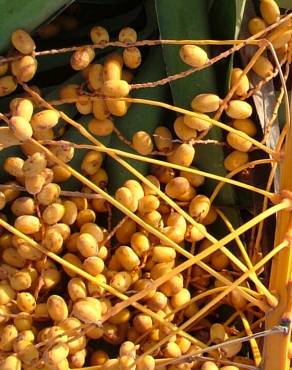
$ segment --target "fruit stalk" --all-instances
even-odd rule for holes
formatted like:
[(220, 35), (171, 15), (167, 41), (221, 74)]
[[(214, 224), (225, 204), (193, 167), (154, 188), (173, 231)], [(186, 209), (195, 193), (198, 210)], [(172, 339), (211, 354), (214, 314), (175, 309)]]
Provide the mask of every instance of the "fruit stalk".
[[(277, 294), (279, 298), (279, 303), (277, 307), (266, 314), (266, 329), (270, 329), (274, 326), (280, 324), (283, 319), (290, 314), (292, 310), (289, 293), (288, 285), (292, 278), (292, 248), (285, 248), (274, 258), (271, 272), (269, 289)], [(277, 334), (266, 338), (264, 348), (264, 370), (272, 370), (277, 369), (286, 370), (290, 370), (290, 360), (288, 356), (290, 341), (290, 333), (291, 329), (289, 329), (289, 335)], [(285, 190), (292, 191), (292, 179), (290, 175), (291, 170), (292, 138), (291, 121), (288, 120), (287, 124), (289, 128), (287, 134), (280, 180), (280, 189)], [(292, 217), (291, 210), (287, 209), (279, 212), (277, 216), (277, 221), (275, 239), (275, 246), (285, 238), (289, 238), (292, 224)], [(290, 114), (292, 110), (292, 100), (290, 106)]]

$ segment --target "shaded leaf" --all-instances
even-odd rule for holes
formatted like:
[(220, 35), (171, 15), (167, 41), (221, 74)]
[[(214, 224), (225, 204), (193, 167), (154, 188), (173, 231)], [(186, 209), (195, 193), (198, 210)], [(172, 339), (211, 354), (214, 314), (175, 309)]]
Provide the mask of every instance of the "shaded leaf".
[[(135, 132), (142, 130), (152, 134), (155, 128), (160, 125), (164, 125), (167, 119), (168, 112), (162, 109), (138, 104), (133, 104), (129, 110), (126, 116), (115, 119), (115, 124), (122, 134), (130, 141)], [(135, 80), (135, 83), (141, 83), (160, 79), (165, 77), (165, 72), (161, 47), (156, 47), (151, 49), (147, 58), (140, 70)], [(112, 193), (128, 179), (134, 176), (123, 168), (113, 160), (108, 157), (106, 169), (111, 180), (109, 189)], [(133, 92), (132, 96), (138, 98), (142, 98), (163, 101), (169, 101), (169, 87), (165, 85), (153, 88), (137, 90)], [(110, 147), (132, 152), (131, 148), (120, 141), (120, 140), (114, 133), (110, 143)], [(141, 173), (145, 175), (148, 171), (149, 165), (146, 163), (130, 160), (126, 160), (130, 163)]]
[(72, 0), (55, 0), (51, 1), (35, 0), (0, 0), (0, 32), (1, 36), (0, 41), (0, 49), (2, 53), (9, 46), (11, 33), (17, 28), (23, 28), (30, 32), (44, 22), (57, 11), (72, 2)]
[[(198, 1), (187, 0), (183, 2), (178, 2), (174, 0), (160, 0), (156, 2), (160, 33), (162, 39), (211, 39), (212, 35), (209, 26), (209, 20), (207, 10), (207, 4), (204, 0)], [(171, 82), (171, 89), (175, 105), (189, 109), (192, 98), (197, 95), (203, 93), (218, 93), (218, 89), (216, 81), (215, 69), (212, 66), (201, 71), (195, 73), (185, 78)], [(222, 147), (213, 145), (202, 145), (196, 147), (195, 165), (205, 171), (225, 176), (226, 171), (223, 165), (224, 157), (224, 153)], [(187, 69), (187, 67), (181, 60), (179, 56), (179, 47), (175, 46), (163, 46), (164, 58), (168, 75), (172, 75)], [(225, 186), (218, 196), (217, 203), (225, 205), (231, 205), (236, 203), (233, 189), (229, 186)], [(208, 139), (223, 141), (224, 137), (222, 132), (219, 128), (213, 127), (208, 135)], [(204, 185), (204, 189), (207, 194), (210, 194), (217, 182), (207, 180)], [(206, 49), (210, 55), (210, 50)]]

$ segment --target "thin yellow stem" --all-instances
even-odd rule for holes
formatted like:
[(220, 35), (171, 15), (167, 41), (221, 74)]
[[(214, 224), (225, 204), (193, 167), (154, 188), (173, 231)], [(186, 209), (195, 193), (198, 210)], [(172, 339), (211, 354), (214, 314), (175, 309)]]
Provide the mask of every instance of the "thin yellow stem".
[[(130, 298), (128, 296), (115, 289), (109, 285), (101, 282), (95, 277), (64, 259), (58, 255), (52, 252), (48, 251), (41, 245), (29, 237), (18, 230), (2, 219), (0, 219), (0, 225), (4, 228), (11, 233), (24, 240), (32, 246), (62, 266), (67, 268), (87, 280), (103, 288), (110, 293), (122, 300), (126, 301)], [(172, 330), (176, 330), (176, 327), (172, 324), (166, 321), (160, 316), (156, 313), (147, 308), (146, 306), (142, 305), (136, 301), (134, 301), (130, 304), (137, 309), (149, 315), (154, 319), (167, 326)], [(187, 333), (183, 332), (179, 334), (189, 339), (192, 343), (196, 343), (203, 348), (205, 344), (197, 340)]]
[[(255, 329), (261, 324), (265, 321), (265, 318), (263, 317), (259, 319), (250, 325), (251, 330), (254, 330)], [(238, 338), (243, 337), (247, 334), (246, 333), (245, 329), (243, 330), (234, 337), (234, 338)]]
[[(262, 79), (252, 88), (243, 96), (240, 97), (240, 100), (247, 100), (258, 92), (269, 82), (278, 76), (279, 72), (278, 68), (275, 68), (274, 72), (273, 72), (268, 76)], [(287, 56), (285, 55), (281, 62), (280, 61), (281, 67), (287, 60)]]
[[(248, 184), (243, 183), (239, 181), (231, 179), (233, 172), (224, 177), (189, 167), (187, 167), (167, 162), (148, 157), (135, 154), (112, 148), (95, 146), (91, 145), (83, 144), (76, 144), (71, 142), (63, 141), (57, 142), (48, 140), (38, 141), (43, 144), (56, 145), (61, 145), (65, 143), (75, 148), (93, 150), (109, 154), (116, 154), (120, 156), (136, 160), (153, 164), (170, 168), (191, 173), (199, 175), (215, 180), (219, 181), (223, 183), (221, 187), (226, 183), (252, 191), (267, 197), (270, 199), (273, 199), (275, 193), (267, 192), (266, 190), (258, 188)], [(275, 160), (269, 159), (265, 160), (261, 160), (255, 161), (245, 165), (241, 166), (242, 170), (258, 164), (270, 163)], [(218, 193), (220, 189), (216, 192)]]
[[(168, 280), (172, 277), (180, 273), (194, 264), (202, 260), (209, 255), (219, 249), (224, 245), (232, 241), (235, 237), (240, 235), (248, 230), (258, 223), (262, 220), (284, 209), (290, 208), (290, 201), (284, 200), (278, 204), (273, 206), (269, 209), (262, 213), (258, 215), (231, 233), (193, 257), (177, 266), (167, 274), (155, 280), (148, 289), (155, 289)], [(135, 294), (133, 296), (129, 297), (127, 302), (122, 302), (117, 304), (111, 308), (111, 314), (115, 314), (119, 312), (123, 309), (131, 304), (132, 300), (135, 301), (139, 300), (147, 295), (148, 291), (145, 290)], [(254, 266), (253, 269), (244, 273), (245, 274), (241, 275), (245, 277), (238, 285), (253, 273)], [(262, 310), (265, 311), (268, 307), (262, 301)], [(265, 264), (267, 256), (266, 256), (259, 262)], [(232, 286), (234, 286), (234, 282), (232, 282), (228, 289)], [(285, 240), (284, 247), (287, 243)]]
[[(109, 155), (131, 173), (150, 188), (153, 190), (175, 210), (189, 222), (192, 226), (198, 227), (198, 223), (173, 200), (146, 178), (137, 170), (127, 162), (114, 153), (109, 153)], [(45, 106), (58, 112), (59, 112), (61, 118), (73, 126), (85, 137), (90, 141), (99, 147), (106, 147), (92, 135), (80, 124), (72, 119), (63, 112), (57, 110), (26, 85), (23, 84), (24, 89), (41, 102)], [(118, 202), (81, 175), (76, 171), (63, 163), (59, 161), (58, 164), (68, 169), (79, 180), (84, 183), (90, 184), (89, 187), (96, 192), (100, 194), (103, 193), (104, 197), (112, 204), (117, 205), (117, 203), (120, 207), (116, 207), (119, 209), (135, 221), (142, 226), (141, 221), (145, 227), (146, 224), (149, 230), (149, 226), (137, 216), (131, 212), (126, 208), (121, 206)], [(41, 145), (42, 149), (45, 150), (47, 154), (51, 156), (55, 162), (59, 159), (54, 156), (52, 157), (52, 154), (48, 149)], [(217, 240), (207, 232), (205, 232), (205, 237), (213, 243)], [(182, 254), (186, 253), (182, 248), (177, 245), (175, 246), (180, 249)], [(40, 145), (37, 141), (35, 145)], [(152, 230), (156, 231), (156, 229), (152, 227)], [(136, 221), (138, 218), (139, 222)]]
[[(222, 275), (221, 275), (216, 271), (214, 270), (204, 262), (200, 261), (200, 262), (196, 264), (206, 271), (211, 275), (220, 281), (226, 284), (226, 285), (230, 285), (231, 284), (230, 280), (226, 279), (227, 278), (222, 279)], [(261, 296), (258, 296), (257, 292), (251, 289), (244, 287), (239, 287), (240, 291), (242, 288), (242, 295), (248, 299), (248, 300), (256, 305), (257, 305)], [(243, 270), (241, 271), (245, 271), (248, 269), (241, 267), (244, 266), (238, 258), (235, 258), (231, 261), (239, 268)], [(221, 247), (221, 250), (229, 259), (231, 254), (234, 258), (235, 256), (225, 247)], [(257, 296), (259, 299), (254, 299), (253, 296)], [(257, 275), (255, 280), (258, 280)]]
[[(183, 306), (178, 307), (166, 315), (165, 318), (166, 319), (175, 314), (183, 310), (187, 307), (192, 303), (194, 303), (208, 297), (208, 296), (213, 295), (226, 289), (226, 286), (220, 286), (222, 287), (218, 287), (210, 289), (191, 298), (191, 300), (182, 305)], [(159, 324), (157, 324), (147, 332), (142, 334), (136, 341), (136, 343), (138, 343), (148, 335), (154, 328), (159, 326)]]
[[(190, 253), (174, 242), (165, 235), (158, 230), (152, 226), (146, 223), (138, 216), (132, 212), (123, 205), (118, 201), (96, 185), (89, 180), (83, 176), (77, 171), (62, 161), (57, 157), (48, 149), (35, 140), (31, 139), (32, 142), (43, 151), (44, 151), (49, 158), (61, 166), (65, 168), (75, 177), (80, 181), (91, 189), (99, 194), (106, 200), (117, 208), (141, 226), (146, 230), (154, 235), (164, 242), (168, 245), (170, 245), (177, 251), (186, 257), (190, 259), (194, 256)], [(198, 259), (198, 265), (203, 268), (207, 269), (209, 273), (210, 273), (225, 284), (229, 285), (230, 281), (213, 269), (206, 265)], [(241, 294), (249, 300), (253, 301), (261, 307), (263, 302), (256, 300), (251, 296), (245, 292), (241, 290)], [(239, 260), (229, 252), (234, 263), (240, 264)], [(217, 242), (217, 240), (209, 234), (213, 242)]]
[[(212, 300), (202, 307), (200, 311), (195, 314), (189, 319), (180, 326), (177, 330), (183, 330), (192, 324), (197, 320), (206, 312), (211, 309), (214, 305), (222, 299), (251, 275), (251, 274), (255, 272), (272, 258), (286, 247), (288, 246), (289, 242), (285, 240), (275, 248), (268, 254), (250, 270), (246, 271), (245, 273), (232, 283), (232, 286), (227, 287), (224, 291), (220, 293)], [(167, 336), (160, 341), (145, 352), (141, 357), (151, 353), (155, 350), (159, 348), (168, 341), (172, 334)], [(199, 351), (194, 353), (194, 355), (201, 353)]]
[[(264, 294), (268, 302), (272, 303), (272, 306), (276, 306), (278, 302), (276, 298), (264, 285), (261, 281), (256, 274), (252, 274), (253, 278), (253, 282), (255, 283), (256, 287), (260, 293)], [(237, 236), (235, 240), (244, 259), (248, 269), (252, 269), (253, 265), (240, 238)], [(231, 223), (226, 216), (221, 210), (217, 209), (215, 210), (222, 219), (229, 230), (230, 232), (234, 232), (234, 229)], [(257, 283), (254, 282), (257, 281)]]
[[(263, 232), (264, 222), (260, 222), (258, 226), (258, 230), (255, 242), (253, 246), (253, 254), (252, 261), (254, 262), (257, 258), (257, 256), (259, 252), (262, 235)], [(278, 167), (278, 162), (273, 162), (271, 166), (271, 171), (270, 171), (266, 187), (266, 191), (270, 191), (271, 187), (272, 187), (274, 178)], [(286, 137), (287, 129), (287, 125), (285, 125), (280, 135), (276, 148), (276, 149), (279, 153)], [(265, 197), (263, 202), (262, 211), (263, 212), (267, 209), (269, 201), (267, 197)]]
[[(284, 86), (281, 85), (280, 92), (273, 110), (272, 116), (271, 117), (265, 128), (265, 131), (264, 136), (261, 142), (264, 143), (266, 143), (273, 125), (277, 117), (278, 111), (280, 107), (285, 93)], [(290, 66), (289, 62), (286, 62), (285, 69), (284, 77), (285, 83), (286, 84), (288, 78), (290, 73)], [(277, 69), (278, 73), (280, 72)], [(282, 60), (281, 63), (282, 65)]]
[[(225, 178), (231, 179), (232, 177), (241, 172), (249, 168), (253, 168), (255, 166), (264, 164), (273, 163), (276, 161), (272, 159), (260, 159), (262, 160), (257, 160), (249, 162), (241, 166), (240, 166), (227, 174)], [(226, 183), (222, 181), (217, 184), (210, 197), (210, 202), (212, 203), (224, 185)], [(266, 190), (264, 191), (268, 192), (264, 195), (261, 191), (261, 194), (269, 198), (268, 194), (273, 194)]]
[(226, 96), (223, 100), (219, 108), (214, 117), (214, 120), (218, 121), (220, 118), (225, 108), (230, 100), (233, 96), (240, 83), (242, 79), (252, 68), (255, 63), (261, 55), (262, 55), (266, 48), (266, 44), (258, 49), (249, 62), (245, 67), (242, 72), (238, 79), (231, 88), (230, 90)]
[[(98, 96), (92, 97), (88, 96), (83, 96), (82, 99), (90, 101), (101, 100), (107, 99), (112, 101), (119, 100), (140, 104), (154, 106), (167, 109), (184, 115), (189, 115), (203, 120), (226, 131), (231, 132), (248, 141), (253, 144), (257, 148), (262, 150), (267, 153), (273, 157), (278, 157), (276, 152), (272, 149), (267, 147), (260, 142), (247, 135), (243, 131), (237, 130), (221, 122), (215, 120), (207, 116), (203, 116), (198, 113), (182, 108), (171, 105), (163, 102), (146, 99), (133, 98), (123, 97), (115, 98)], [(78, 97), (77, 99), (71, 99), (65, 100), (68, 102), (74, 102), (78, 101)], [(55, 109), (52, 107), (51, 105), (51, 109)]]
[[(254, 339), (250, 339), (250, 344), (252, 351), (254, 360), (257, 367), (260, 365), (261, 361), (262, 360), (261, 355), (256, 339), (252, 338)], [(240, 312), (240, 316), (247, 335), (249, 336), (253, 335), (250, 324), (245, 315), (243, 312)]]
[[(148, 231), (160, 238), (160, 239), (169, 243), (170, 239), (150, 225), (147, 224), (136, 215), (121, 204), (115, 199), (87, 179), (72, 168), (61, 161), (46, 148), (39, 143), (33, 140), (34, 144), (41, 147), (46, 153), (50, 157), (56, 162), (71, 172), (79, 180), (90, 188), (103, 196), (108, 201), (137, 223)], [(115, 159), (149, 186), (156, 190), (157, 194), (163, 198), (181, 214), (192, 224), (196, 226), (197, 224), (188, 213), (184, 211), (174, 202), (131, 166), (126, 162), (122, 160), (114, 154), (110, 155)], [(62, 112), (60, 111), (61, 117), (71, 124), (78, 128), (81, 133), (91, 141), (96, 143), (97, 145), (105, 147), (97, 140), (85, 129), (76, 122)], [(210, 273), (212, 270), (212, 275), (217, 277), (221, 281), (229, 286), (229, 281), (214, 270), (207, 266), (203, 265), (203, 267), (207, 268)], [(187, 257), (191, 259), (192, 255), (177, 244), (171, 241), (175, 250)], [(252, 301), (264, 310), (265, 305), (261, 302), (248, 295), (243, 291), (239, 291), (243, 296), (249, 300)], [(223, 250), (235, 264), (239, 266), (244, 265), (235, 256), (226, 249)], [(206, 237), (213, 243), (218, 241), (213, 236), (206, 232)], [(37, 93), (31, 92), (36, 96), (43, 101)], [(202, 266), (202, 262), (199, 260), (197, 265)], [(44, 101), (45, 104), (52, 108), (49, 104)], [(32, 90), (28, 88), (29, 93)]]

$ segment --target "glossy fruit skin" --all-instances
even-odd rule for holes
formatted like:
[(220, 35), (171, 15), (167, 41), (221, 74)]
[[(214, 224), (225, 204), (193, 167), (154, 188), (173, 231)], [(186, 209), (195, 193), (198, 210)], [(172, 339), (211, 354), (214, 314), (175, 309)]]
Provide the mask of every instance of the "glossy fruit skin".
[(263, 78), (266, 78), (270, 76), (273, 72), (274, 68), (272, 63), (265, 57), (264, 56), (260, 56), (255, 63), (252, 68), (253, 71), (259, 76)]
[(252, 143), (251, 142), (235, 133), (230, 132), (227, 136), (227, 143), (233, 148), (239, 151), (243, 152), (247, 152), (251, 149), (252, 145)]
[(267, 25), (264, 20), (259, 17), (255, 17), (251, 19), (250, 19), (248, 23), (248, 28), (250, 33), (253, 35), (263, 30), (267, 27)]
[(130, 48), (126, 48), (123, 52), (123, 57), (124, 63), (127, 67), (131, 69), (135, 69), (139, 67), (141, 63), (142, 59), (140, 50), (136, 47), (128, 47)]
[(10, 123), (9, 125), (15, 136), (21, 141), (25, 141), (31, 138), (33, 134), (33, 131), (31, 126), (29, 122), (24, 118), (20, 116), (14, 116), (10, 118)]
[(210, 113), (218, 110), (220, 105), (221, 100), (218, 95), (209, 93), (211, 94), (202, 94), (198, 95), (194, 98), (193, 99), (191, 103), (191, 106), (193, 110), (201, 113)]
[(243, 165), (247, 163), (249, 158), (247, 153), (245, 152), (234, 150), (236, 151), (231, 152), (225, 159), (224, 162), (224, 166), (228, 171), (232, 171)]
[(226, 113), (230, 118), (237, 119), (245, 119), (249, 118), (252, 114), (252, 106), (248, 103), (244, 101), (238, 100), (231, 100), (226, 108)]
[(183, 62), (194, 68), (199, 68), (206, 64), (208, 60), (208, 56), (206, 52), (201, 48), (195, 45), (185, 45), (181, 47), (180, 52), (180, 56)]
[(273, 0), (261, 0), (260, 5), (260, 11), (263, 18), (265, 22), (269, 25), (270, 25), (279, 21), (280, 17), (280, 10), (278, 4)]
[(30, 54), (35, 50), (36, 46), (33, 40), (29, 34), (24, 30), (20, 29), (18, 29), (13, 32), (11, 36), (11, 40), (13, 45), (20, 53), (25, 54)]

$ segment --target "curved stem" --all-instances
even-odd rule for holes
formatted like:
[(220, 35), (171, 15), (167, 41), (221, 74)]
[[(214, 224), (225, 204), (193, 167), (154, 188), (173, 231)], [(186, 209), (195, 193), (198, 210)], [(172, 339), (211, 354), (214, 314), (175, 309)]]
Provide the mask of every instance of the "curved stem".
[[(231, 178), (237, 174), (247, 169), (252, 168), (255, 166), (264, 164), (273, 163), (276, 161), (272, 159), (260, 159), (262, 160), (257, 160), (250, 162), (247, 163), (241, 166), (230, 172), (226, 175), (226, 178)], [(220, 181), (216, 186), (212, 193), (210, 197), (210, 203), (213, 203), (214, 200), (224, 185), (224, 181)], [(270, 198), (271, 194), (270, 196), (267, 195), (268, 193), (273, 194), (265, 190), (267, 192), (266, 195), (262, 193), (260, 193), (266, 197)]]
[[(24, 240), (32, 246), (62, 266), (67, 268), (71, 271), (82, 277), (87, 280), (103, 288), (110, 293), (122, 300), (128, 301), (129, 297), (109, 285), (105, 283), (100, 282), (97, 278), (76, 266), (72, 264), (58, 255), (52, 252), (48, 251), (41, 245), (29, 237), (18, 230), (2, 219), (0, 219), (0, 225), (4, 228), (11, 233)], [(155, 320), (167, 326), (172, 330), (178, 329), (171, 323), (166, 321), (160, 316), (143, 305), (137, 302), (138, 301), (134, 301), (130, 304), (137, 309), (145, 313), (150, 316)], [(196, 344), (203, 348), (204, 348), (204, 344), (187, 333), (183, 332), (179, 334), (189, 339), (191, 342)]]
[[(251, 276), (256, 287), (260, 293), (264, 294), (267, 300), (273, 307), (277, 306), (278, 302), (277, 298), (268, 290), (255, 273), (251, 275)], [(237, 236), (235, 240), (244, 259), (248, 269), (252, 269), (253, 265), (240, 238)], [(230, 232), (234, 232), (234, 229), (231, 223), (223, 212), (218, 209), (216, 211), (218, 214), (222, 219), (229, 230)], [(246, 272), (247, 267), (241, 270)]]
[[(282, 250), (290, 244), (286, 240), (280, 244), (266, 256), (250, 270), (244, 273), (243, 275), (233, 282), (232, 287), (230, 286), (220, 293), (212, 300), (204, 306), (195, 314), (176, 330), (184, 329), (193, 324), (197, 320), (214, 305), (218, 302), (228, 294), (245, 280), (253, 273), (261, 267)], [(151, 353), (169, 340), (173, 333), (167, 336), (144, 353), (141, 357)]]
[[(44, 140), (39, 142), (45, 145), (68, 145), (80, 149), (87, 149), (105, 153), (110, 154), (116, 154), (120, 156), (136, 160), (170, 168), (195, 174), (219, 181), (220, 182), (215, 189), (214, 192), (221, 183), (223, 184), (220, 188), (226, 183), (252, 191), (267, 197), (272, 200), (274, 196), (274, 193), (268, 192), (266, 190), (258, 188), (248, 184), (243, 183), (239, 181), (231, 179), (233, 175), (247, 168), (252, 167), (258, 164), (262, 164), (274, 162), (275, 161), (271, 159), (254, 161), (244, 165), (226, 175), (226, 177), (220, 176), (196, 169), (175, 164), (159, 160), (149, 157), (143, 156), (120, 150), (106, 147), (99, 147), (91, 145), (83, 144), (76, 144), (71, 142), (63, 141), (58, 141)], [(219, 188), (216, 195), (217, 195), (220, 190)], [(211, 202), (214, 200), (210, 197)]]
[[(258, 226), (258, 230), (255, 242), (253, 246), (253, 255), (252, 260), (253, 262), (257, 259), (258, 255), (263, 232), (264, 222), (260, 222)], [(272, 165), (271, 171), (270, 171), (266, 187), (266, 191), (270, 191), (271, 187), (272, 187), (275, 174), (278, 167), (278, 162), (273, 162)], [(287, 127), (288, 126), (285, 126), (282, 131), (276, 147), (277, 152), (278, 151), (279, 153), (286, 137)], [(269, 200), (267, 197), (264, 197), (263, 205), (262, 207), (262, 211), (264, 211), (267, 209)]]
[[(175, 267), (171, 271), (157, 279), (149, 287), (149, 289), (155, 289), (168, 280), (172, 277), (180, 273), (186, 269), (202, 260), (206, 257), (234, 239), (235, 237), (240, 235), (248, 230), (258, 223), (262, 220), (282, 210), (286, 209), (290, 207), (290, 201), (284, 200), (278, 204), (273, 206), (269, 209), (262, 213), (258, 215), (231, 233), (188, 260)], [(111, 316), (116, 314), (126, 307), (130, 305), (132, 301), (136, 301), (141, 299), (148, 294), (148, 290), (144, 290), (129, 297), (127, 302), (122, 302), (117, 304), (109, 310), (110, 311), (106, 314)], [(235, 282), (239, 281), (238, 285), (248, 277), (255, 271), (255, 265), (252, 270), (246, 272)], [(271, 254), (267, 254), (256, 266), (260, 264), (264, 265), (267, 261), (267, 256), (271, 256)], [(232, 282), (227, 289), (229, 290), (231, 286), (235, 287), (234, 282)], [(287, 246), (287, 241), (282, 245), (281, 243), (281, 248)], [(241, 277), (244, 276), (243, 280), (238, 280), (243, 278)], [(263, 303), (263, 309), (265, 309)]]
[[(278, 158), (278, 154), (274, 150), (267, 147), (265, 145), (249, 136), (242, 131), (234, 129), (234, 128), (223, 123), (215, 120), (207, 116), (205, 117), (198, 113), (182, 108), (158, 101), (146, 99), (123, 97), (116, 98), (100, 96), (82, 96), (82, 99), (89, 101), (102, 100), (106, 99), (112, 101), (120, 100), (129, 102), (163, 108), (172, 111), (185, 115), (189, 115), (203, 120), (226, 131), (233, 133), (244, 139), (248, 141), (256, 147), (262, 150), (273, 157)], [(63, 102), (71, 103), (79, 100), (79, 98), (74, 98), (72, 99), (67, 99), (63, 100)], [(51, 109), (54, 109), (51, 104), (57, 103), (53, 101), (50, 105)], [(32, 92), (31, 94), (37, 94), (33, 92)], [(61, 101), (56, 101), (60, 103)], [(48, 103), (45, 104), (48, 106)]]
[[(261, 354), (257, 343), (256, 341), (257, 340), (253, 338), (250, 340), (250, 344), (252, 351), (254, 360), (257, 367), (259, 366), (262, 360)], [(246, 332), (246, 335), (251, 336), (253, 335), (250, 324), (245, 315), (243, 312), (240, 312), (240, 316), (244, 327)]]

